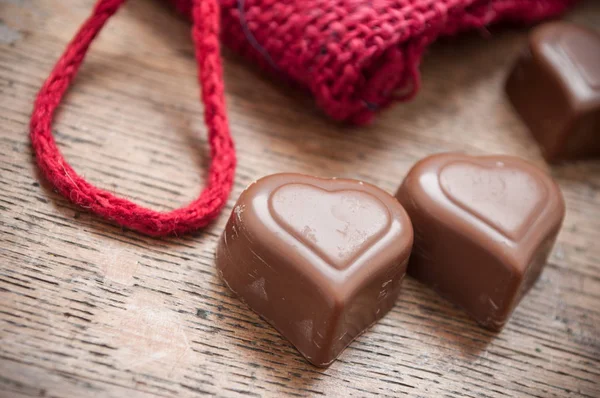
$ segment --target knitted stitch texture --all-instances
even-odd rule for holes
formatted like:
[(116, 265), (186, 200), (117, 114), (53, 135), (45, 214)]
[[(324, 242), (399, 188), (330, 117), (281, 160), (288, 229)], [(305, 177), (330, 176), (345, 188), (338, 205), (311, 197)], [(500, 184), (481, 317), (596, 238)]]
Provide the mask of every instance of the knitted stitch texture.
[[(465, 30), (481, 28), (500, 21), (529, 23), (558, 15), (577, 0), (221, 0), (223, 37), (225, 43), (239, 53), (262, 66), (277, 71), (310, 90), (321, 108), (334, 119), (363, 124), (372, 120), (376, 112), (394, 102), (411, 99), (419, 89), (420, 80), (418, 67), (425, 49), (438, 37), (452, 35)], [(179, 11), (189, 15), (191, 0), (170, 0)]]
[(109, 192), (95, 187), (78, 175), (64, 159), (57, 147), (51, 131), (55, 110), (76, 74), (91, 43), (109, 18), (115, 13), (125, 0), (99, 0), (89, 18), (82, 26), (59, 60), (37, 96), (31, 118), (30, 135), (37, 162), (42, 173), (59, 192), (75, 204), (125, 227), (153, 236), (179, 234), (205, 226), (216, 217), (225, 204), (232, 187), (236, 162), (234, 146), (230, 135), (225, 111), (224, 92), (218, 33), (220, 8), (215, 0), (194, 0), (190, 13), (193, 21), (192, 35), (194, 39), (199, 78), (210, 147), (211, 161), (207, 186), (197, 199), (187, 206), (170, 212), (160, 212), (141, 207), (130, 201), (116, 196)]

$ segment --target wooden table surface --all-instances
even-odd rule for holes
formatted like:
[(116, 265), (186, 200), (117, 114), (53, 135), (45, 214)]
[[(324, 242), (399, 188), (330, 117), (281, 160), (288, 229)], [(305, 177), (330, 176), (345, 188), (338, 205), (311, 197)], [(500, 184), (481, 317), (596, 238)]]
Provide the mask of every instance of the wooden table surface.
[[(92, 7), (92, 0), (0, 0), (0, 397), (124, 397), (217, 395), (222, 396), (398, 396), (404, 394), (423, 397), (472, 396), (600, 397), (600, 161), (572, 163), (550, 169), (563, 190), (568, 209), (563, 229), (543, 274), (501, 333), (495, 335), (479, 327), (460, 310), (409, 277), (392, 312), (354, 342), (328, 370), (309, 366), (288, 342), (231, 294), (216, 275), (213, 257), (216, 243), (237, 196), (248, 183), (267, 174), (284, 171), (362, 179), (393, 193), (413, 163), (434, 152), (463, 150), (472, 153), (503, 153), (519, 155), (547, 169), (536, 145), (503, 96), (502, 83), (508, 69), (525, 42), (526, 29), (504, 28), (443, 41), (430, 49), (423, 66), (423, 88), (415, 101), (386, 111), (373, 125), (363, 128), (344, 127), (326, 119), (307, 96), (259, 73), (232, 54), (225, 54), (228, 109), (239, 156), (235, 187), (224, 213), (210, 228), (177, 238), (153, 239), (122, 229), (72, 206), (43, 182), (34, 166), (28, 135), (28, 122), (35, 94), (63, 48)], [(94, 45), (58, 116), (54, 132), (60, 147), (75, 169), (94, 183), (155, 209), (168, 210), (192, 200), (203, 186), (208, 159), (189, 25), (159, 1), (130, 1), (111, 22)], [(590, 1), (580, 5), (566, 17), (600, 29), (600, 2)]]

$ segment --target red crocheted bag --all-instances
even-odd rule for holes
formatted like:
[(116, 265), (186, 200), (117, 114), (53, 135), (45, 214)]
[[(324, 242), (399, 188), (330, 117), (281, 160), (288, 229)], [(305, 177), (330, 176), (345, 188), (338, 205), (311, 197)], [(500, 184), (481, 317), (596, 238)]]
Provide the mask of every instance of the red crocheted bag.
[[(310, 90), (321, 108), (334, 119), (360, 124), (369, 122), (378, 111), (394, 102), (410, 99), (419, 89), (418, 66), (425, 48), (437, 38), (503, 21), (527, 23), (558, 15), (575, 0), (222, 0), (222, 38), (227, 45), (259, 65), (279, 71)], [(171, 0), (181, 12), (189, 15), (191, 0)]]
[(76, 173), (64, 159), (53, 138), (51, 129), (55, 111), (76, 74), (91, 43), (104, 25), (125, 0), (98, 0), (90, 17), (82, 26), (59, 60), (38, 94), (31, 117), (30, 132), (33, 149), (40, 169), (57, 191), (77, 205), (128, 228), (153, 236), (182, 233), (205, 226), (217, 216), (225, 204), (233, 183), (236, 158), (226, 116), (218, 35), (220, 30), (224, 41), (235, 50), (262, 66), (276, 70), (310, 89), (320, 106), (334, 119), (350, 121), (359, 124), (369, 122), (378, 110), (395, 101), (410, 99), (419, 88), (418, 66), (425, 47), (441, 35), (450, 35), (462, 30), (481, 27), (496, 21), (506, 20), (529, 22), (558, 14), (576, 0), (221, 0), (171, 0), (180, 11), (186, 13), (193, 21), (192, 35), (195, 43), (202, 97), (212, 159), (207, 186), (198, 198), (185, 207), (168, 212), (159, 212), (145, 208), (92, 185)]

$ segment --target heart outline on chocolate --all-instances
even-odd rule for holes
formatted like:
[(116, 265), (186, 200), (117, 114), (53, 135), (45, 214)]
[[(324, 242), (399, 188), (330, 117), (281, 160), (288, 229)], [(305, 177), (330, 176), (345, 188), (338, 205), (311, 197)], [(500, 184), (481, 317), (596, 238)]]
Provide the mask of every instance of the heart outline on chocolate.
[[(269, 211), (271, 216), (278, 226), (318, 256), (334, 269), (343, 270), (347, 268), (376, 242), (389, 232), (391, 221), (391, 216), (388, 208), (380, 199), (368, 192), (354, 189), (327, 190), (320, 187), (304, 183), (293, 183), (280, 186), (270, 194), (268, 201)], [(301, 207), (311, 209), (312, 213), (311, 219), (293, 214), (287, 213), (289, 209)], [(347, 218), (360, 214), (364, 215), (364, 211), (370, 211), (370, 217), (366, 217), (368, 221), (358, 219), (358, 226), (349, 222)], [(298, 194), (298, 190), (310, 191), (310, 195), (304, 197)], [(372, 209), (366, 209), (365, 202), (370, 202)], [(286, 202), (286, 206), (279, 206), (282, 200)], [(298, 201), (297, 206), (289, 206)], [(359, 201), (356, 195), (362, 196)], [(289, 194), (292, 188), (291, 196), (284, 196)], [(366, 224), (370, 225), (365, 229)]]
[[(532, 224), (536, 221), (545, 208), (545, 203), (548, 193), (546, 185), (533, 175), (522, 170), (506, 166), (500, 161), (493, 166), (481, 164), (471, 161), (460, 160), (447, 163), (440, 170), (438, 174), (438, 182), (441, 190), (446, 198), (452, 203), (487, 225), (511, 241), (516, 242), (524, 237)], [(469, 184), (471, 188), (467, 190), (449, 186), (457, 181), (461, 184)], [(483, 189), (475, 191), (480, 197), (466, 196), (473, 191), (473, 181)], [(489, 188), (490, 183), (496, 185), (496, 191), (485, 190), (486, 184)], [(527, 201), (527, 195), (536, 196), (533, 201)], [(498, 179), (498, 173), (503, 173), (504, 177)], [(488, 181), (482, 180), (481, 176), (488, 177)], [(447, 173), (459, 173), (449, 177)], [(480, 179), (474, 178), (478, 172)], [(514, 191), (518, 186), (522, 189)]]

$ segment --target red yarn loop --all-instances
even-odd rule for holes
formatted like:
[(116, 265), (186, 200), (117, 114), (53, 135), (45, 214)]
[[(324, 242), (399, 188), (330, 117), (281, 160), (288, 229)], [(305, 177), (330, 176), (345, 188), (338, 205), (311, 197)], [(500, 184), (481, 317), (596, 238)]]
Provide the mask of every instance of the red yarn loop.
[(216, 0), (194, 0), (192, 12), (193, 24), (192, 36), (194, 40), (201, 94), (205, 107), (204, 114), (212, 160), (209, 172), (208, 184), (199, 197), (187, 206), (170, 212), (160, 212), (139, 206), (129, 200), (117, 197), (108, 191), (97, 188), (78, 175), (64, 159), (55, 142), (51, 130), (55, 111), (76, 74), (91, 43), (111, 16), (115, 13), (125, 0), (98, 0), (92, 13), (68, 46), (40, 90), (34, 105), (30, 127), (30, 136), (39, 167), (44, 175), (58, 191), (72, 202), (100, 216), (114, 221), (120, 225), (151, 236), (161, 236), (171, 234), (181, 234), (205, 226), (217, 217), (226, 202), (233, 184), (236, 161), (234, 145), (230, 135), (226, 111), (219, 41), (220, 10)]

